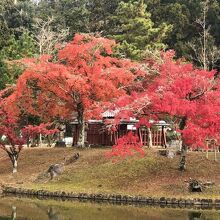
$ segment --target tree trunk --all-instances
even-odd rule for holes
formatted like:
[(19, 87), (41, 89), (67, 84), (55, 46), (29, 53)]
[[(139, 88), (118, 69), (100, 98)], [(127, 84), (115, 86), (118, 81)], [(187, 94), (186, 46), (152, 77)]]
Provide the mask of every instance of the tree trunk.
[(42, 147), (42, 134), (40, 132), (39, 137), (39, 146)]
[(138, 130), (139, 137), (141, 144), (142, 145), (143, 145), (142, 134), (140, 127)]
[(46, 140), (47, 138), (47, 146), (50, 147), (52, 146), (51, 141), (51, 135), (47, 135)]
[(78, 122), (78, 127), (79, 135), (77, 143), (77, 147), (79, 147), (84, 148), (85, 146), (85, 127), (84, 114), (84, 110), (82, 102), (81, 104), (80, 102), (77, 106), (78, 118), (77, 116)]
[(162, 133), (163, 141), (162, 145), (166, 148), (167, 148), (167, 144), (166, 135), (166, 131), (164, 126), (162, 126)]
[(27, 141), (27, 146), (29, 149), (30, 145), (30, 139), (28, 134)]
[(17, 160), (15, 156), (11, 157), (14, 159), (12, 159), (13, 169), (13, 173), (17, 173), (17, 164), (18, 166)]
[(20, 151), (22, 150), (22, 146), (20, 146), (14, 147), (16, 146), (6, 147), (4, 145), (4, 148), (2, 148), (8, 155), (12, 163), (13, 169), (13, 173), (17, 173), (18, 160)]
[(17, 210), (15, 206), (12, 206), (12, 211), (11, 218), (12, 220), (16, 220), (17, 214), (16, 212)]
[(153, 147), (152, 136), (152, 132), (150, 128), (147, 128), (148, 132), (148, 147), (151, 148)]
[[(186, 168), (186, 162), (187, 146), (185, 144), (183, 139), (181, 135), (182, 143), (182, 145), (180, 154), (179, 169), (180, 171), (184, 171)], [(185, 117), (187, 116), (183, 117), (181, 121), (179, 126), (180, 130), (183, 130), (184, 129), (186, 125), (187, 117)]]
[(217, 151), (215, 147), (214, 153), (215, 157), (214, 158), (215, 161), (217, 161)]
[(183, 142), (181, 149), (180, 158), (179, 165), (179, 169), (180, 171), (184, 171), (186, 168), (186, 157), (187, 151), (187, 147)]

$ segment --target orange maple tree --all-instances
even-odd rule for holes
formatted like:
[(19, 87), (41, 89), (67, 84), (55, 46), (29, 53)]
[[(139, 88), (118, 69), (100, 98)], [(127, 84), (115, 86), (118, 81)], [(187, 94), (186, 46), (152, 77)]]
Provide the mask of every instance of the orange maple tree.
[(12, 164), (13, 168), (13, 173), (17, 173), (18, 160), (20, 153), (24, 146), (27, 140), (27, 135), (33, 135), (40, 132), (46, 135), (57, 132), (57, 129), (52, 129), (48, 123), (42, 123), (38, 126), (34, 126), (30, 125), (26, 126), (23, 126), (20, 119), (21, 114), (20, 109), (17, 104), (18, 103), (16, 90), (16, 86), (10, 86), (0, 92), (0, 149), (4, 150), (7, 154)]
[(56, 57), (45, 55), (37, 59), (24, 59), (22, 62), (28, 67), (18, 80), (17, 87), (17, 96), (20, 101), (20, 105), (33, 114), (43, 117), (52, 117), (69, 118), (73, 117), (73, 112), (76, 116), (78, 121), (79, 136), (77, 145), (81, 147), (85, 146), (85, 120), (100, 117), (104, 106), (115, 99), (128, 93), (138, 84), (136, 79), (143, 73), (140, 69), (138, 64), (125, 59), (119, 59), (112, 56), (112, 48), (115, 44), (114, 41), (103, 38), (97, 38), (90, 35), (84, 35), (76, 34), (73, 40), (64, 46), (66, 47), (59, 50)]

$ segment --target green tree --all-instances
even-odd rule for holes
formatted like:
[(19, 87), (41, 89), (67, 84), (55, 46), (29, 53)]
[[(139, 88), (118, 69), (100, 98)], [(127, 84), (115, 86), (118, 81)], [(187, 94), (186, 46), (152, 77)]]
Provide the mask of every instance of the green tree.
[(220, 49), (215, 42), (215, 40), (214, 36), (210, 34), (211, 24), (208, 24), (208, 20), (207, 20), (210, 7), (210, 0), (206, 0), (202, 2), (201, 1), (201, 5), (202, 11), (199, 18), (195, 21), (198, 25), (198, 29), (199, 37), (193, 38), (191, 40), (188, 44), (190, 49), (191, 49), (191, 52), (188, 57), (191, 56), (191, 60), (193, 60), (197, 65), (202, 67), (204, 70), (216, 68), (217, 67), (216, 65), (220, 59), (220, 53), (219, 49)]
[(87, 8), (87, 6), (88, 0), (73, 1), (71, 0), (63, 0), (55, 1), (41, 0), (37, 6), (36, 5), (37, 10), (36, 10), (38, 18), (43, 20), (44, 21), (48, 20), (48, 17), (53, 18), (53, 22), (51, 25), (52, 30), (55, 32), (61, 29), (65, 29), (69, 28), (70, 32), (69, 31), (69, 36), (72, 40), (73, 35), (78, 32), (85, 33), (86, 33), (90, 32), (89, 17), (90, 12)]
[(26, 29), (31, 30), (32, 28), (34, 13), (34, 5), (31, 1), (27, 0), (23, 1), (19, 0), (15, 1), (13, 0), (9, 0), (1, 7), (1, 19), (3, 24), (7, 27), (11, 34), (14, 34), (17, 38), (22, 35), (24, 29)]
[(18, 77), (22, 72), (22, 69), (12, 61), (26, 57), (32, 57), (36, 55), (38, 51), (30, 32), (26, 31), (24, 31), (22, 35), (18, 38), (18, 41), (15, 36), (16, 35), (11, 35), (9, 39), (8, 40), (8, 45), (2, 48), (0, 52), (0, 75), (1, 73), (0, 80), (0, 89), (4, 88), (6, 84), (10, 84), (15, 83), (15, 82)]
[(28, 56), (32, 56), (33, 46), (31, 43), (31, 37), (26, 30), (31, 30), (33, 19), (32, 19), (34, 14), (33, 12), (34, 8), (32, 2), (28, 0), (22, 0), (24, 1), (19, 0), (15, 1), (16, 0), (2, 0), (0, 3), (0, 89), (4, 88), (6, 84), (15, 82), (15, 80), (19, 74), (19, 70), (13, 66), (8, 65), (8, 62), (12, 60), (17, 59)]
[(151, 19), (151, 14), (147, 10), (147, 5), (141, 0), (138, 1), (125, 3), (126, 2), (121, 2), (118, 7), (115, 13), (111, 19), (111, 31), (109, 36), (113, 38), (121, 44), (118, 49), (121, 54), (127, 57), (137, 60), (143, 58), (145, 50), (165, 49), (164, 41), (171, 30), (171, 25), (166, 25), (165, 23), (161, 23), (158, 27), (154, 27), (154, 23)]
[(103, 1), (97, 0), (87, 0), (87, 8), (90, 13), (89, 14), (89, 19), (90, 31), (93, 32), (101, 32), (103, 36), (107, 36), (111, 31), (111, 17), (114, 15), (115, 11), (119, 5), (119, 2), (120, 4), (121, 0), (110, 0), (112, 1), (106, 0), (101, 0)]
[[(201, 3), (205, 1), (197, 0), (145, 0), (152, 15), (152, 20), (158, 25), (164, 22), (173, 25), (173, 30), (172, 32), (165, 41), (169, 48), (174, 49), (177, 53), (177, 57), (193, 57), (193, 51), (189, 47), (188, 42), (192, 42), (198, 45), (198, 38), (200, 38), (201, 30), (201, 26), (195, 21), (200, 18), (203, 7)], [(220, 7), (220, 2), (217, 0), (210, 0), (208, 4), (208, 8), (206, 21), (207, 27), (210, 27), (209, 34), (209, 38), (214, 42), (217, 47), (220, 45), (220, 17), (219, 13)], [(192, 60), (195, 61), (195, 59)], [(198, 64), (198, 62), (195, 63)]]

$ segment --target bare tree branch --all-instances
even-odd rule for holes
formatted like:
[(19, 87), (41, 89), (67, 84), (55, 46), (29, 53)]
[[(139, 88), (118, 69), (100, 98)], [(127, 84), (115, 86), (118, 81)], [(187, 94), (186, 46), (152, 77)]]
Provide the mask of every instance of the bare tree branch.
[(52, 24), (54, 20), (54, 18), (52, 17), (48, 17), (48, 20), (46, 21), (40, 19), (36, 19), (36, 23), (35, 23), (34, 27), (36, 31), (35, 38), (36, 44), (38, 45), (40, 54), (52, 54), (54, 50), (54, 46), (59, 43), (61, 43), (65, 40), (69, 33), (69, 29), (62, 29), (55, 31), (52, 28)]

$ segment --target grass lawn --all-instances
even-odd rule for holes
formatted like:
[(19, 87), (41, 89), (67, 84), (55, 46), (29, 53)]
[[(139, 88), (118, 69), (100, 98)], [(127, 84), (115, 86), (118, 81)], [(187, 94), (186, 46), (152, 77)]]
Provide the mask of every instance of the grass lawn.
[[(170, 197), (186, 197), (193, 198), (197, 197), (206, 198), (204, 197), (215, 198), (220, 197), (220, 176), (218, 175), (220, 168), (220, 153), (219, 155), (219, 161), (215, 162), (212, 153), (210, 153), (210, 160), (206, 159), (205, 153), (199, 152), (188, 152), (187, 159), (187, 169), (184, 173), (177, 170), (179, 158), (177, 155), (173, 160), (159, 155), (157, 150), (147, 149), (145, 156), (141, 158), (135, 157), (115, 163), (108, 159), (104, 156), (105, 152), (111, 150), (105, 148), (82, 150), (71, 148), (34, 148), (23, 150), (20, 157), (18, 167), (18, 173), (14, 175), (11, 174), (11, 164), (6, 154), (0, 150), (0, 183), (7, 185), (15, 185), (20, 187), (38, 189), (44, 189), (53, 191), (57, 190), (61, 191), (72, 192), (101, 193), (117, 193), (133, 195), (141, 195), (159, 197), (163, 196)], [(65, 172), (60, 176), (51, 181), (47, 181), (43, 183), (40, 181), (35, 181), (37, 177), (48, 169), (49, 165), (56, 163), (62, 163), (64, 157), (69, 157), (78, 151), (80, 154), (80, 160), (65, 167)], [(204, 181), (215, 181), (215, 186), (207, 189), (202, 193), (188, 193), (186, 181), (191, 177)]]

